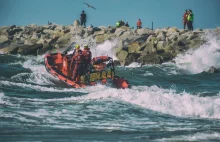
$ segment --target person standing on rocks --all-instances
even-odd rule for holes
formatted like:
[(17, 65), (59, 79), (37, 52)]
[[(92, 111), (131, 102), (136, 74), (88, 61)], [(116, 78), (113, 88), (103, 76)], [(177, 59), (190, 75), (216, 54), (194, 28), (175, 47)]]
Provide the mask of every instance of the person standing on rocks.
[(192, 11), (193, 10), (188, 10), (188, 14), (187, 19), (188, 23), (187, 26), (188, 24), (188, 29), (192, 31), (193, 31), (193, 27), (194, 15)]
[(86, 22), (87, 18), (85, 13), (84, 10), (83, 10), (80, 16), (81, 24), (82, 26), (83, 24), (85, 28), (86, 26)]
[(184, 31), (186, 27), (187, 25), (188, 20), (187, 22), (188, 13), (186, 9), (185, 12), (186, 13), (184, 13), (182, 21), (183, 21), (184, 29)]
[(140, 19), (137, 21), (137, 29), (141, 29), (142, 27), (142, 23)]
[(129, 27), (129, 25), (127, 21), (125, 25), (125, 26)]

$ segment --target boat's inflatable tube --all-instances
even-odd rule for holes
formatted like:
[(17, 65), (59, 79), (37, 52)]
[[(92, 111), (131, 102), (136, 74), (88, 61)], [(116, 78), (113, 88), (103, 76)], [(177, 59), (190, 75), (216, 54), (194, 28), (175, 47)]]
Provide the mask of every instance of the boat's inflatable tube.
[(97, 56), (99, 57), (95, 57), (93, 58), (91, 63), (94, 64), (99, 64), (110, 60), (111, 59), (113, 58), (106, 56)]

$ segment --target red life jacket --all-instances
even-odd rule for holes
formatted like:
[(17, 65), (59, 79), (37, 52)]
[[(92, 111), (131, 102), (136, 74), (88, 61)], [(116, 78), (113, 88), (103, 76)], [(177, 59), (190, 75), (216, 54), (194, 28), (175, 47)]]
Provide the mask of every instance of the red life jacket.
[(72, 58), (72, 63), (78, 64), (82, 63), (82, 61), (83, 59), (81, 54), (75, 54)]
[(187, 21), (188, 13), (185, 13), (183, 16), (184, 21)]
[(90, 63), (91, 61), (91, 52), (89, 48), (84, 48), (83, 52), (82, 53), (83, 56), (86, 63)]
[(137, 26), (141, 26), (142, 23), (140, 19), (139, 21), (138, 19)]

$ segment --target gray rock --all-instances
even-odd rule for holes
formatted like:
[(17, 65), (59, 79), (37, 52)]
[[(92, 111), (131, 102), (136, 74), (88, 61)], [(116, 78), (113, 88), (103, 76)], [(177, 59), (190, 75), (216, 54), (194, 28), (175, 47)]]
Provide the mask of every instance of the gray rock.
[(7, 36), (3, 35), (0, 35), (0, 44), (2, 44), (8, 41), (9, 40)]
[(128, 51), (129, 55), (131, 53), (137, 53), (140, 48), (140, 43), (138, 42), (133, 42), (135, 43), (130, 43), (132, 44), (128, 45)]
[(157, 49), (162, 49), (168, 44), (164, 41), (158, 41), (157, 45)]
[(144, 51), (143, 49), (142, 55), (146, 55), (150, 53), (155, 52), (157, 50), (153, 42), (149, 42), (151, 43), (147, 43), (145, 47), (143, 47)]
[(62, 36), (64, 37), (60, 37), (57, 41), (58, 44), (60, 48), (66, 47), (69, 43), (70, 45), (70, 38), (66, 36)]
[(130, 54), (129, 54), (126, 59), (125, 62), (124, 66), (127, 66), (134, 62), (137, 62), (137, 60), (140, 56), (140, 54), (134, 53)]
[(216, 68), (214, 66), (210, 67), (210, 69), (206, 72), (213, 73), (219, 73), (220, 72), (220, 68)]
[(155, 52), (145, 55), (140, 56), (137, 60), (138, 62), (144, 64), (142, 65), (149, 64), (159, 64), (163, 63), (163, 62), (159, 55)]
[(39, 39), (40, 38), (40, 34), (36, 33), (34, 33), (31, 37), (31, 39)]
[(105, 34), (105, 31), (103, 30), (99, 31), (95, 31), (94, 34), (94, 35), (98, 36), (96, 35), (101, 35)]
[(154, 31), (149, 29), (144, 28), (142, 29), (137, 29), (137, 31), (138, 35), (142, 36), (143, 35), (150, 35), (154, 34)]
[(191, 42), (187, 40), (188, 37), (184, 35), (182, 35), (178, 37), (178, 42), (177, 40), (178, 46), (185, 46)]
[(124, 31), (126, 32), (123, 32), (121, 36), (119, 36), (119, 39), (124, 40), (128, 39), (129, 40), (131, 36), (133, 36), (132, 32), (128, 31)]
[(158, 40), (161, 41), (165, 41), (166, 39), (166, 33), (162, 31), (160, 32), (159, 33), (157, 37)]
[(43, 29), (43, 33), (47, 34), (51, 34), (50, 35), (55, 33), (55, 31), (49, 29), (45, 29), (44, 31)]
[(35, 55), (36, 57), (37, 53), (38, 50), (43, 48), (43, 45), (41, 44), (36, 44), (34, 45), (24, 45), (20, 47), (19, 48), (17, 52), (18, 54), (25, 55)]
[(123, 35), (124, 32), (128, 30), (121, 28), (117, 28), (115, 32), (116, 37), (118, 37), (122, 35)]
[(118, 58), (122, 66), (123, 65), (125, 64), (125, 60), (128, 55), (128, 52), (123, 50), (118, 54)]
[(109, 33), (115, 33), (116, 29), (116, 27), (113, 27), (109, 26), (107, 30), (108, 30)]
[(114, 65), (115, 66), (121, 66), (121, 65), (119, 60), (115, 60), (113, 61)]
[(11, 29), (8, 31), (8, 35), (13, 35), (18, 32), (21, 32), (23, 30), (20, 28), (14, 28), (16, 29)]

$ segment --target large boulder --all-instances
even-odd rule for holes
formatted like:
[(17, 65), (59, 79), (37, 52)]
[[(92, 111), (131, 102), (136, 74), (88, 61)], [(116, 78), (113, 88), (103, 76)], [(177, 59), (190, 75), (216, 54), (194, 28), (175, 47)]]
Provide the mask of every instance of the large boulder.
[(139, 63), (142, 63), (142, 65), (149, 64), (161, 64), (163, 62), (160, 56), (155, 52), (145, 55), (140, 56), (137, 60)]
[(9, 54), (17, 54), (17, 52), (19, 48), (20, 45), (18, 44), (12, 44), (8, 46), (9, 47), (4, 48), (3, 52)]
[(37, 33), (34, 33), (31, 37), (31, 39), (39, 39), (41, 35)]
[(8, 35), (13, 35), (18, 32), (20, 32), (24, 29), (18, 28), (14, 28), (16, 29), (11, 29), (8, 31)]
[(35, 55), (36, 57), (38, 50), (39, 50), (43, 48), (43, 44), (36, 44), (34, 45), (24, 45), (20, 47), (19, 48), (17, 52), (18, 54), (25, 55)]
[(141, 48), (141, 44), (138, 42), (134, 42), (128, 45), (128, 51), (129, 55), (131, 53), (142, 53), (140, 52)]
[(117, 57), (119, 60), (122, 66), (123, 65), (125, 64), (125, 60), (128, 55), (128, 52), (123, 50), (121, 50), (121, 51), (118, 55)]
[(130, 39), (132, 36), (133, 38), (133, 36), (132, 32), (128, 31), (124, 32), (123, 32), (121, 36), (118, 38), (122, 40)]
[(141, 48), (145, 50), (142, 51), (142, 55), (146, 55), (150, 53), (154, 52), (158, 49), (156, 49), (156, 45), (152, 42), (148, 42), (150, 43), (147, 43), (145, 47), (143, 47)]
[(124, 32), (127, 31), (127, 30), (120, 27), (121, 28), (118, 28), (116, 29), (115, 34), (117, 37), (121, 37), (119, 36), (123, 35)]
[(206, 72), (213, 73), (219, 73), (220, 72), (220, 68), (216, 68), (214, 66), (210, 67), (210, 69)]
[(124, 66), (130, 65), (131, 63), (136, 62), (137, 62), (137, 60), (140, 56), (140, 54), (134, 53), (130, 54), (128, 54), (127, 58), (126, 58)]
[(105, 34), (105, 30), (100, 30), (102, 31), (96, 31), (95, 30), (94, 35), (98, 36), (96, 35), (101, 35)]
[(157, 39), (160, 41), (165, 41), (166, 39), (166, 33), (164, 31), (160, 31), (158, 35), (157, 34)]
[(115, 66), (121, 66), (121, 65), (119, 60), (115, 60), (113, 61), (114, 65)]
[(195, 40), (191, 40), (189, 45), (187, 45), (191, 48), (198, 48), (202, 46), (200, 45), (202, 45), (206, 42), (204, 40), (200, 39), (193, 39)]
[(108, 33), (114, 33), (116, 31), (116, 27), (109, 26), (107, 29)]
[(147, 43), (156, 41), (157, 39), (155, 35), (151, 35), (147, 38), (146, 43)]
[(149, 35), (154, 34), (154, 31), (149, 29), (144, 28), (142, 29), (137, 29), (137, 31), (138, 35), (142, 36), (143, 35)]
[(188, 36), (184, 35), (182, 35), (178, 37), (178, 41), (177, 42), (178, 46), (185, 46), (191, 42), (188, 40), (187, 41)]
[(5, 35), (0, 35), (0, 44), (2, 44), (8, 41), (9, 40), (7, 36)]
[(169, 27), (167, 31), (167, 34), (179, 32), (179, 30), (175, 27)]
[(37, 55), (41, 55), (44, 54), (49, 51), (53, 49), (54, 47), (52, 45), (46, 44), (42, 46), (44, 47), (43, 48), (38, 50), (37, 51)]
[(168, 44), (164, 41), (158, 41), (157, 45), (157, 49), (162, 49)]
[(161, 60), (161, 62), (167, 62), (172, 60), (175, 56), (175, 54), (173, 54), (170, 52), (163, 52), (163, 53), (159, 55)]
[(45, 34), (50, 34), (51, 35), (55, 33), (55, 31), (48, 29), (44, 29), (43, 32)]
[(66, 36), (63, 36), (61, 37), (56, 41), (60, 47), (61, 48), (65, 47), (70, 44), (70, 37)]

